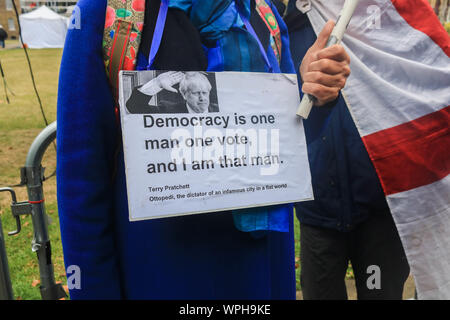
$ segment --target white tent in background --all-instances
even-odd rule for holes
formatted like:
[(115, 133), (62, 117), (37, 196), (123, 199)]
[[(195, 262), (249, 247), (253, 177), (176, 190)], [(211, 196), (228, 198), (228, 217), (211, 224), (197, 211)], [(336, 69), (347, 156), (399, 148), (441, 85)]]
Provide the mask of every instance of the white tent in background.
[(62, 48), (64, 45), (68, 24), (68, 18), (67, 18), (56, 13), (47, 7), (43, 6), (31, 12), (20, 15), (19, 18), (22, 30), (22, 41), (30, 48)]

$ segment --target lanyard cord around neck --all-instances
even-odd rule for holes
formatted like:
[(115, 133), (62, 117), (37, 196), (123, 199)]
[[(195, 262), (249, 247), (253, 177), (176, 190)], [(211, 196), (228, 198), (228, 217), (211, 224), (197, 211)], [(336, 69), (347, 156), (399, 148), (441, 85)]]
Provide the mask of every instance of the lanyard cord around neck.
[(165, 23), (167, 17), (169, 2), (169, 0), (161, 0), (161, 3), (157, 19), (153, 36), (150, 51), (148, 62), (147, 70), (152, 70), (153, 65), (155, 58), (160, 46), (164, 29)]
[(269, 72), (273, 74), (273, 68), (269, 61), (266, 51), (263, 46), (260, 40), (247, 17), (242, 11), (241, 6), (237, 5), (239, 15), (245, 26), (247, 30), (253, 37), (257, 42), (259, 46), (261, 53)]

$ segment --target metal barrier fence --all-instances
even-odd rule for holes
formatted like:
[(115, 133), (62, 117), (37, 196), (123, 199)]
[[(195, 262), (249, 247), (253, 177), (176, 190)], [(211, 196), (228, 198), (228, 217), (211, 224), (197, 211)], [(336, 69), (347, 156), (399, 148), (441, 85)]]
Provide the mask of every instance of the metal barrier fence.
[[(54, 270), (51, 258), (51, 247), (48, 232), (48, 219), (45, 210), (44, 196), (43, 192), (44, 170), (41, 164), (43, 156), (48, 147), (56, 138), (56, 121), (44, 129), (35, 139), (30, 148), (25, 162), (25, 166), (21, 169), (21, 184), (26, 186), (29, 200), (21, 202), (17, 202), (15, 193), (12, 188), (1, 188), (0, 192), (10, 192), (12, 200), (11, 207), (11, 212), (16, 221), (17, 230), (8, 233), (8, 235), (13, 235), (18, 234), (21, 230), (21, 226), (20, 215), (31, 215), (34, 233), (34, 237), (32, 243), (32, 251), (36, 252), (38, 260), (41, 284), (40, 289), (41, 296), (43, 300), (56, 300), (67, 296), (61, 284), (55, 284)], [(13, 299), (13, 292), (11, 284), (2, 227), (0, 221), (0, 300), (5, 299)]]

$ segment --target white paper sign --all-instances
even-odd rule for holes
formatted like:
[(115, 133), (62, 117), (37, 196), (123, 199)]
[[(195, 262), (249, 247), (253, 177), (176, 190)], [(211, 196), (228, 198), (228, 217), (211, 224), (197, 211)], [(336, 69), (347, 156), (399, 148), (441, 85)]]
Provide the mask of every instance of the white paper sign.
[(120, 76), (120, 104), (130, 221), (272, 205), (309, 200), (313, 198), (304, 130), (302, 120), (295, 114), (300, 100), (296, 75), (234, 72), (207, 73), (203, 72), (123, 71)]

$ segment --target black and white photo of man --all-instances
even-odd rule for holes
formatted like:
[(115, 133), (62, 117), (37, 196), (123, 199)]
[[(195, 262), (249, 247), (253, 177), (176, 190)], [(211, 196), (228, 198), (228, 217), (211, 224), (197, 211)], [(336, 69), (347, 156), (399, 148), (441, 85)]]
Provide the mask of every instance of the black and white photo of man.
[(211, 82), (211, 78), (215, 75), (210, 73), (209, 77), (203, 72), (186, 72), (168, 71), (160, 74), (143, 85), (134, 88), (126, 104), (127, 109), (131, 113), (198, 113), (219, 112), (217, 101), (216, 91)]

